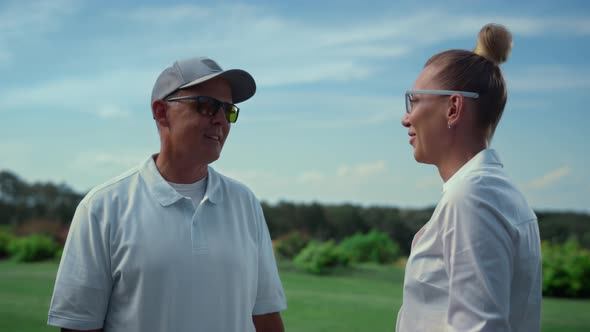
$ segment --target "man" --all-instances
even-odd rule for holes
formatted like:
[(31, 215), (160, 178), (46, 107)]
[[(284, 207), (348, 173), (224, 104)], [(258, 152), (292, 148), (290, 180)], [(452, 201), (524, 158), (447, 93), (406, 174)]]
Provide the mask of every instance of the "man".
[(247, 100), (255, 94), (256, 86), (253, 77), (243, 70), (222, 70), (213, 60), (206, 58), (192, 58), (176, 62), (160, 74), (154, 86), (151, 101), (152, 114), (157, 124), (161, 143), (160, 152), (150, 157), (139, 166), (90, 191), (80, 204), (74, 216), (58, 272), (47, 324), (61, 327), (62, 331), (81, 330), (106, 331), (221, 331), (284, 331), (279, 311), (286, 310), (286, 301), (275, 263), (270, 237), (259, 202), (247, 187), (218, 173), (207, 165), (218, 159), (230, 129), (230, 123), (237, 121), (239, 109), (233, 104)]

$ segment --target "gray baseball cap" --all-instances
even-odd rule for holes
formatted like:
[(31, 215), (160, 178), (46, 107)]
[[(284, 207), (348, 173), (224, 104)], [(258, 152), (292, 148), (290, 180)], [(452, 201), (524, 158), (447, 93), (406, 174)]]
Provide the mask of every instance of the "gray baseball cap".
[(238, 69), (223, 70), (215, 61), (206, 57), (195, 57), (174, 62), (172, 66), (165, 69), (158, 77), (154, 85), (151, 98), (152, 102), (157, 99), (163, 99), (175, 91), (193, 86), (219, 76), (227, 80), (231, 87), (233, 103), (238, 103), (246, 100), (250, 98), (255, 94), (256, 86), (254, 79), (248, 72)]

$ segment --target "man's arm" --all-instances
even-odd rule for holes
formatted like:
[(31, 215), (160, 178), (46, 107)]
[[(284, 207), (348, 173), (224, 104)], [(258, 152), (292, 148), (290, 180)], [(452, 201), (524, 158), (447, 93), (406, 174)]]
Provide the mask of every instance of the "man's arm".
[(285, 310), (287, 306), (283, 288), (279, 277), (273, 250), (271, 237), (264, 216), (261, 205), (258, 203), (256, 204), (258, 228), (257, 240), (258, 244), (258, 281), (255, 305), (252, 310), (252, 317), (255, 328), (257, 332), (284, 332), (284, 327), (280, 313), (280, 311)]
[(284, 328), (283, 324), (282, 319), (279, 312), (274, 312), (276, 313), (272, 313), (260, 315), (253, 315), (253, 321), (256, 331), (257, 332), (284, 332)]
[(56, 279), (48, 315), (48, 325), (65, 329), (63, 331), (78, 330), (94, 331), (102, 329), (104, 322), (113, 285), (110, 270), (110, 258), (108, 254), (110, 245), (108, 237), (108, 223), (97, 216), (86, 202), (82, 201), (77, 208), (72, 221), (60, 263)]

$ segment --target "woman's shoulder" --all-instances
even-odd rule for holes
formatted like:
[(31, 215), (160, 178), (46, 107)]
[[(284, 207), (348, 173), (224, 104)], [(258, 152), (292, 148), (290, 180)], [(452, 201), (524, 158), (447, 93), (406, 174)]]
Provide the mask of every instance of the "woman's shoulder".
[(441, 210), (444, 210), (446, 215), (454, 215), (456, 220), (463, 219), (471, 220), (470, 224), (487, 223), (495, 227), (499, 224), (506, 224), (503, 226), (515, 225), (535, 218), (534, 213), (523, 194), (511, 180), (502, 172), (474, 172), (464, 177), (445, 192), (441, 201)]

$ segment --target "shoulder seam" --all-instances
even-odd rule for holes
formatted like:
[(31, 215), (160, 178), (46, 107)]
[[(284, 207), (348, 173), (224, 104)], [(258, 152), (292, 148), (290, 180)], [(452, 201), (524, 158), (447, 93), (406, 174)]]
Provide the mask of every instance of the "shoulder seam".
[(127, 179), (133, 175), (140, 172), (138, 167), (135, 167), (122, 174), (105, 182), (95, 187), (88, 193), (86, 198), (83, 201), (91, 200), (94, 196), (112, 186), (118, 183)]

